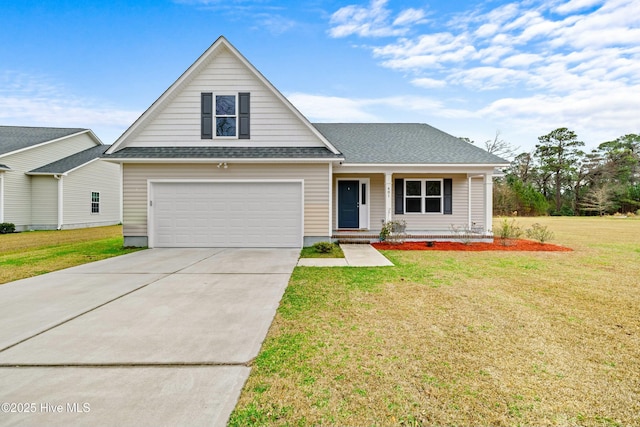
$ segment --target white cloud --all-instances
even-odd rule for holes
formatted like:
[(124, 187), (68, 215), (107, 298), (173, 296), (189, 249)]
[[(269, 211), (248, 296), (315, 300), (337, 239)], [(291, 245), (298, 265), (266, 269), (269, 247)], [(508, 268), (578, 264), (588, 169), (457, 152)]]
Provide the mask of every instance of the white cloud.
[(447, 85), (446, 81), (429, 78), (423, 77), (425, 78), (417, 78), (412, 80), (411, 83), (415, 86), (429, 89), (436, 88), (441, 88)]
[(441, 112), (428, 110), (440, 118), (447, 110), (458, 115), (481, 116), (488, 120), (494, 117), (518, 127), (536, 129), (539, 136), (557, 126), (579, 127), (586, 133), (594, 135), (634, 133), (640, 132), (640, 94), (640, 2), (636, 0), (572, 0), (568, 2), (537, 0), (522, 1), (513, 1), (491, 10), (482, 10), (488, 3), (447, 20), (441, 17), (437, 30), (411, 36), (403, 33), (390, 42), (367, 47), (383, 67), (402, 72), (414, 87), (430, 90), (437, 89), (442, 97), (455, 90), (456, 97), (467, 97), (476, 109), (460, 110), (443, 103)]
[[(413, 96), (401, 96), (374, 98), (349, 98), (300, 93), (291, 93), (286, 96), (311, 122), (406, 122), (415, 121), (415, 117), (423, 117), (433, 115), (445, 118), (466, 118), (476, 116), (478, 114), (466, 110), (446, 107), (443, 102), (435, 97)], [(407, 112), (411, 112), (410, 118)]]
[(346, 37), (352, 35), (357, 35), (361, 37), (377, 37), (400, 36), (407, 34), (412, 25), (426, 22), (426, 11), (419, 9), (409, 8), (401, 11), (392, 22), (392, 11), (386, 7), (388, 0), (371, 0), (370, 4), (366, 6), (349, 5), (341, 8), (332, 14), (330, 21), (331, 27), (329, 31), (330, 36), (336, 38)]
[(541, 62), (545, 60), (541, 55), (537, 54), (522, 53), (520, 54), (512, 55), (502, 61), (502, 66), (507, 67), (528, 67), (535, 63)]
[(276, 14), (258, 14), (256, 18), (256, 23), (255, 27), (265, 29), (270, 33), (274, 35), (280, 35), (285, 33), (290, 30), (291, 30), (298, 26), (298, 23), (296, 21), (288, 19), (280, 15)]
[(409, 8), (401, 12), (398, 16), (394, 21), (392, 25), (395, 26), (402, 26), (410, 24), (419, 23), (426, 23), (426, 14), (424, 10), (418, 9)]
[(106, 143), (111, 143), (118, 136), (139, 116), (142, 112), (111, 107), (101, 102), (76, 97), (71, 94), (63, 87), (52, 82), (45, 76), (35, 76), (6, 71), (0, 74), (0, 123), (7, 125), (66, 127), (75, 127), (90, 128)]
[(286, 96), (307, 118), (313, 121), (342, 122), (357, 122), (378, 121), (378, 118), (374, 115), (365, 111), (366, 101), (352, 99), (332, 96), (327, 96), (299, 93), (293, 93)]
[(603, 3), (603, 0), (572, 0), (568, 2), (561, 4), (556, 8), (555, 7), (555, 12), (563, 14), (566, 14), (578, 11), (583, 9), (590, 8), (599, 4)]
[(523, 81), (528, 81), (528, 73), (518, 70), (514, 70), (506, 68), (490, 67), (476, 67), (472, 69), (459, 71), (450, 74), (449, 81), (453, 84), (458, 84), (481, 91), (498, 89), (512, 86), (516, 86)]

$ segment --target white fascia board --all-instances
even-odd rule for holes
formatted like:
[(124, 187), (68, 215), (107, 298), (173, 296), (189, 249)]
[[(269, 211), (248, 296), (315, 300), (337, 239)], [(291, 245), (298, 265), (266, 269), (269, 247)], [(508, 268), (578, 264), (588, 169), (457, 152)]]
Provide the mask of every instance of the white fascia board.
[(494, 165), (484, 165), (480, 164), (476, 165), (464, 164), (375, 164), (344, 164), (334, 167), (334, 173), (426, 173), (445, 173), (468, 174), (481, 174), (493, 173)]
[(67, 176), (67, 173), (44, 172), (26, 172), (25, 175), (34, 176)]
[(92, 139), (94, 139), (97, 145), (104, 145), (100, 139), (89, 129), (84, 130), (79, 132), (58, 138), (50, 140), (34, 145), (17, 150), (2, 154), (0, 154), (0, 158), (11, 155), (19, 153), (35, 148), (44, 146), (48, 144), (54, 143), (76, 136), (86, 133), (88, 133)]
[(344, 163), (340, 166), (347, 167), (369, 167), (392, 168), (415, 167), (436, 167), (477, 168), (479, 167), (484, 168), (493, 167), (491, 168), (508, 166), (508, 163), (504, 164), (436, 164), (407, 164), (403, 163), (397, 164), (368, 163)]

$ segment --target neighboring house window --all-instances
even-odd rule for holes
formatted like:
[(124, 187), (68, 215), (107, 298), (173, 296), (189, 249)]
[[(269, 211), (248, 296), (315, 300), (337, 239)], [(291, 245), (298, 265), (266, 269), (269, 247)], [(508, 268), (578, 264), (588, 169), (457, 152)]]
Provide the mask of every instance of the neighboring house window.
[(98, 192), (92, 192), (91, 195), (91, 212), (92, 214), (96, 214), (100, 213), (100, 193)]
[(201, 139), (213, 139), (214, 137), (228, 138), (249, 139), (250, 135), (250, 93), (241, 93), (231, 95), (226, 94), (201, 93)]
[(405, 182), (404, 196), (405, 202), (405, 213), (442, 213), (442, 180), (411, 180), (407, 179)]

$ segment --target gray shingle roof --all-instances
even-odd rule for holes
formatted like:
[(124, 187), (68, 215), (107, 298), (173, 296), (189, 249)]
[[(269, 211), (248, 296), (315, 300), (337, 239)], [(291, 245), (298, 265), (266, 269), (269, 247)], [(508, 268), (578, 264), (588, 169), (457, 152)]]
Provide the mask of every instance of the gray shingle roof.
[(200, 158), (225, 159), (233, 158), (246, 159), (341, 159), (342, 157), (333, 153), (325, 147), (126, 147), (111, 154), (105, 155), (102, 158), (131, 159), (141, 158), (160, 159), (183, 158), (192, 159)]
[(426, 124), (410, 123), (317, 123), (313, 125), (343, 154), (347, 163), (388, 164), (507, 164), (507, 161), (487, 152), (480, 148)]
[(5, 154), (66, 136), (87, 130), (80, 128), (61, 128), (39, 127), (5, 126), (0, 126), (0, 155)]
[(12, 170), (9, 167), (3, 164), (0, 164), (0, 170)]
[(62, 174), (67, 172), (100, 157), (109, 147), (105, 145), (98, 145), (51, 163), (28, 172), (28, 174)]

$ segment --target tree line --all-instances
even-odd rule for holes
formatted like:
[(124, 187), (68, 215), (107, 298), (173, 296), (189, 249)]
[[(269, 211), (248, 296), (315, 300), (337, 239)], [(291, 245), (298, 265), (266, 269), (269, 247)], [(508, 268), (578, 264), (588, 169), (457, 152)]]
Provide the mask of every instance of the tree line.
[(499, 131), (494, 139), (484, 143), (487, 151), (512, 161), (502, 177), (494, 182), (494, 214), (499, 215), (601, 215), (617, 213), (637, 213), (640, 209), (640, 134), (628, 134), (611, 141), (604, 142), (589, 153), (583, 151), (584, 143), (579, 140), (575, 132), (566, 128), (558, 128), (546, 135), (540, 136), (533, 152), (515, 153), (519, 150), (499, 138)]

